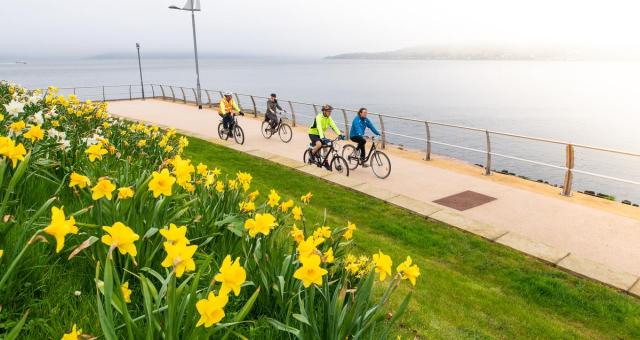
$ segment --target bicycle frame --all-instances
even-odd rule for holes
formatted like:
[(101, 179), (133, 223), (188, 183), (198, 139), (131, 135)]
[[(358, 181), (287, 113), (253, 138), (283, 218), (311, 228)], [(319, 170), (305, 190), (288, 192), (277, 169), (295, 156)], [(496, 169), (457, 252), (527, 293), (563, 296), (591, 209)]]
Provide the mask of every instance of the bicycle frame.
[[(316, 157), (322, 160), (321, 161), (316, 163), (323, 165), (328, 161), (330, 156), (334, 156), (332, 157), (338, 156), (338, 152), (336, 148), (335, 147), (335, 143), (336, 143), (338, 139), (337, 139), (330, 141), (332, 142), (328, 145), (322, 145), (322, 146), (318, 151)], [(328, 150), (325, 156), (323, 158), (321, 152), (323, 149), (327, 149), (328, 147)]]

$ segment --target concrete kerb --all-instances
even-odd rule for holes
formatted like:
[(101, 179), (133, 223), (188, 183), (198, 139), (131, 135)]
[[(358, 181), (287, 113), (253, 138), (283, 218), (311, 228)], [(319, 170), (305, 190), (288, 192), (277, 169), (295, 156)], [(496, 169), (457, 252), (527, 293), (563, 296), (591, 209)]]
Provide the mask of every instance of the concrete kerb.
[[(337, 184), (379, 199), (435, 221), (449, 225), (511, 248), (554, 265), (561, 269), (582, 277), (587, 278), (624, 291), (636, 297), (640, 297), (640, 276), (612, 269), (606, 266), (528, 239), (519, 235), (467, 218), (453, 211), (423, 202), (357, 181), (350, 178), (327, 171), (316, 166), (306, 165), (300, 162), (258, 150), (252, 149), (227, 141), (211, 138), (188, 131), (176, 129), (179, 133), (204, 140), (274, 162), (320, 178), (332, 183)], [(139, 119), (131, 119), (112, 114), (113, 116), (132, 121), (137, 121), (167, 129), (172, 129), (172, 127)]]

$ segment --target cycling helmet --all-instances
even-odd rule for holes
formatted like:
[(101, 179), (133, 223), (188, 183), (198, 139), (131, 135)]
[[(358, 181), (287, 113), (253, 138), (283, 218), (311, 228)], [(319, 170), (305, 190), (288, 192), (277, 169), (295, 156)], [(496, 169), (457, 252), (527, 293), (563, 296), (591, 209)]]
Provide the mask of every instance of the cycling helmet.
[(324, 104), (322, 107), (322, 111), (332, 111), (333, 109), (333, 107), (332, 106), (328, 104)]
[(271, 93), (270, 96), (273, 97), (277, 97), (275, 93)]
[(225, 96), (232, 96), (232, 92), (230, 91), (224, 91), (223, 94)]

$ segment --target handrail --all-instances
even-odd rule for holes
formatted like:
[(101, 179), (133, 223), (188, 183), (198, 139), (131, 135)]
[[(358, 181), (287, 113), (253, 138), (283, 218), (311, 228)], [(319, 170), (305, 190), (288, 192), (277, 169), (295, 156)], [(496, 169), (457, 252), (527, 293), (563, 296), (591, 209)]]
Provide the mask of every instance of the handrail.
[[(575, 149), (584, 149), (620, 155), (635, 157), (640, 157), (640, 153), (629, 151), (583, 144), (578, 144), (560, 140), (518, 134), (427, 120), (382, 113), (368, 113), (378, 118), (381, 132), (381, 144), (384, 149), (387, 142), (387, 136), (397, 137), (425, 143), (425, 160), (429, 161), (432, 157), (431, 150), (433, 144), (479, 153), (485, 154), (484, 174), (490, 175), (492, 171), (491, 166), (491, 157), (494, 156), (562, 170), (566, 171), (561, 194), (570, 196), (573, 179), (573, 173), (577, 173), (630, 184), (640, 185), (640, 182), (592, 172), (574, 168), (574, 155)], [(491, 136), (499, 136), (565, 146), (565, 163), (561, 166), (510, 155), (495, 152), (491, 150)], [(485, 149), (463, 146), (432, 139), (432, 131), (434, 127), (443, 127), (483, 133), (485, 141)], [(99, 100), (134, 99), (142, 98), (132, 90), (142, 89), (141, 85), (122, 84), (118, 85), (63, 87), (58, 88), (65, 91), (72, 90), (77, 96), (78, 90), (95, 89), (101, 89), (102, 93), (101, 98), (95, 95)], [(154, 98), (168, 99), (174, 101), (179, 100), (185, 103), (191, 102), (185, 94), (185, 89), (193, 92), (197, 98), (196, 89), (163, 84), (145, 84), (151, 87)], [(284, 99), (280, 98), (280, 102), (288, 104), (292, 120), (294, 126), (299, 125), (299, 120), (296, 116), (311, 117), (317, 114), (320, 104)], [(409, 135), (388, 130), (385, 126), (386, 120), (392, 120), (423, 124), (424, 137)], [(235, 99), (239, 106), (243, 104), (240, 100), (241, 96), (250, 101), (251, 109), (241, 106), (243, 110), (253, 111), (254, 116), (259, 115), (259, 111), (256, 99), (266, 100), (270, 97), (240, 93), (234, 93)], [(106, 89), (128, 87), (128, 92), (115, 94), (127, 94), (121, 98), (108, 98)], [(346, 112), (353, 114), (358, 110), (340, 107), (334, 107), (334, 111), (342, 111), (345, 129), (349, 130), (350, 124)], [(216, 90), (202, 89), (206, 95), (209, 106), (213, 107), (216, 100), (210, 96), (210, 92), (218, 92), (222, 98), (222, 91)], [(182, 98), (175, 97), (174, 87), (181, 90)], [(295, 106), (307, 106), (307, 111), (296, 110)], [(161, 93), (154, 92), (154, 86), (158, 86)], [(165, 93), (165, 87), (169, 88), (170, 94)]]

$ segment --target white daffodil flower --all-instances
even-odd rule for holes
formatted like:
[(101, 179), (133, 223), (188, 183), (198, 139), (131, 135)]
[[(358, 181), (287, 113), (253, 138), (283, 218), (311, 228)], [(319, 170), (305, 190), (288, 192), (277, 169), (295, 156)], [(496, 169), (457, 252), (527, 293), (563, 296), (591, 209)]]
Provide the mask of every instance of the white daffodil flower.
[(7, 113), (12, 115), (15, 117), (17, 117), (19, 113), (22, 113), (24, 108), (25, 104), (15, 100), (13, 100), (8, 104), (4, 104), (5, 110), (6, 108)]

